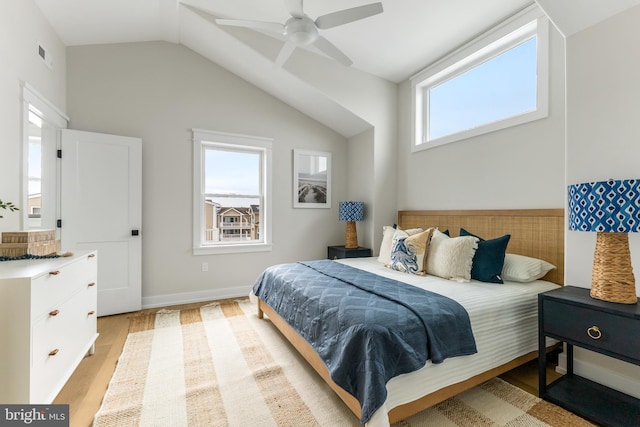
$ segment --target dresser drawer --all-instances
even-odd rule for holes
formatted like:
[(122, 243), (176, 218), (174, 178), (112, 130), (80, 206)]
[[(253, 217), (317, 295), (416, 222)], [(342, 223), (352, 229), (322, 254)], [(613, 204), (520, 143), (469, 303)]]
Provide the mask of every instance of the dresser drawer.
[(96, 283), (97, 279), (97, 274), (96, 261), (95, 257), (86, 256), (81, 259), (52, 270), (36, 278), (32, 282), (32, 318), (35, 319), (55, 309), (63, 301), (69, 298), (78, 291)]
[(44, 395), (52, 390), (59, 390), (84, 354), (85, 350), (95, 338), (96, 332), (96, 304), (95, 300), (96, 292), (93, 288), (80, 290), (56, 309), (48, 314), (33, 325), (32, 336), (32, 380), (36, 380), (32, 387), (32, 397), (36, 398), (36, 402), (48, 402), (56, 396)]
[(76, 340), (82, 344), (95, 339), (97, 328), (97, 286), (87, 288), (78, 294), (74, 304), (77, 308), (74, 313), (74, 324), (77, 329)]
[(51, 397), (45, 394), (57, 388), (58, 384), (72, 365), (77, 354), (75, 339), (68, 331), (72, 331), (78, 327), (74, 323), (75, 314), (68, 303), (59, 307), (57, 316), (48, 315), (33, 325), (32, 336), (32, 378), (31, 395), (32, 403), (46, 403)]
[(640, 335), (640, 322), (633, 319), (615, 315), (605, 312), (551, 300), (545, 300), (543, 310), (543, 326), (546, 333), (551, 334), (561, 339), (565, 339), (575, 344), (593, 348), (625, 356), (640, 361), (640, 345), (637, 339)]

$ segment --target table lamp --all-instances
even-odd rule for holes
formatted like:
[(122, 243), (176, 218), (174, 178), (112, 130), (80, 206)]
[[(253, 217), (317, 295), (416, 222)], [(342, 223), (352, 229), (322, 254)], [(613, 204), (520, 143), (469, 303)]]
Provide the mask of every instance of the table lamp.
[(597, 232), (590, 294), (592, 298), (615, 303), (632, 304), (637, 303), (635, 280), (632, 267), (627, 232), (640, 232), (640, 179), (614, 180), (576, 184), (568, 186), (569, 206), (569, 229), (573, 231), (586, 231)]
[(357, 231), (355, 222), (364, 220), (364, 202), (348, 201), (339, 202), (339, 221), (347, 221), (346, 232), (345, 248), (350, 249), (358, 248)]

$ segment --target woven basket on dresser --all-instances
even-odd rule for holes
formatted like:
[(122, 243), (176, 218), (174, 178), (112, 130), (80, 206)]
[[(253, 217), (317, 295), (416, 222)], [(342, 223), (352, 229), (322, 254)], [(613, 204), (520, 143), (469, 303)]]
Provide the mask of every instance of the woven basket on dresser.
[(0, 256), (13, 257), (18, 257), (26, 255), (31, 255), (44, 256), (54, 254), (60, 251), (60, 241), (55, 239), (56, 230), (36, 230), (32, 231), (12, 232), (2, 232), (2, 244), (0, 244)]

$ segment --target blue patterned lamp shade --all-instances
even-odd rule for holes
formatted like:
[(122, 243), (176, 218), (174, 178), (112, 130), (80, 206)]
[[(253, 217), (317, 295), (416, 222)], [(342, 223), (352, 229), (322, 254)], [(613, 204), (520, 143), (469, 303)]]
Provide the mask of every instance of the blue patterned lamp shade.
[(568, 189), (569, 197), (569, 229), (573, 231), (618, 232), (640, 232), (640, 180), (610, 180), (608, 181), (594, 182), (571, 185)]
[(344, 201), (339, 203), (339, 221), (360, 221), (364, 220), (364, 202)]
[(590, 296), (604, 301), (627, 304), (637, 304), (637, 294), (632, 266), (627, 233), (640, 231), (640, 179), (632, 180), (612, 180), (577, 184), (568, 186), (569, 229), (573, 231), (586, 231), (597, 232)]

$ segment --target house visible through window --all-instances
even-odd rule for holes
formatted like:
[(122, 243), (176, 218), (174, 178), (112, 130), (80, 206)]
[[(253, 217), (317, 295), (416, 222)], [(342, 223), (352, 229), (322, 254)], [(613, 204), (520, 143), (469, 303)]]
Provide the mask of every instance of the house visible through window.
[(411, 79), (412, 87), (413, 151), (429, 148), (546, 117), (548, 112), (548, 23), (537, 7), (532, 8), (515, 17), (420, 73)]
[(194, 251), (197, 254), (270, 250), (270, 188), (271, 140), (260, 138), (198, 130), (194, 130)]

